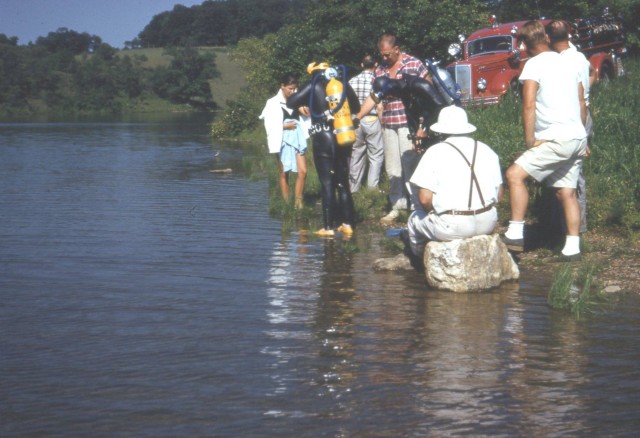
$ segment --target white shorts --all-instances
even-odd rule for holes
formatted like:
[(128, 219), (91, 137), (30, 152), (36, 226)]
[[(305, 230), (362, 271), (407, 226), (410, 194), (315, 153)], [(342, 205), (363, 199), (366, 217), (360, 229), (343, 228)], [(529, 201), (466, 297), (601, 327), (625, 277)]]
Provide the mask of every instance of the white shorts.
[(576, 188), (579, 174), (582, 166), (582, 159), (586, 152), (587, 142), (587, 138), (564, 141), (548, 141), (526, 151), (514, 162), (520, 166), (533, 178), (539, 182), (546, 180), (548, 186), (559, 188)]

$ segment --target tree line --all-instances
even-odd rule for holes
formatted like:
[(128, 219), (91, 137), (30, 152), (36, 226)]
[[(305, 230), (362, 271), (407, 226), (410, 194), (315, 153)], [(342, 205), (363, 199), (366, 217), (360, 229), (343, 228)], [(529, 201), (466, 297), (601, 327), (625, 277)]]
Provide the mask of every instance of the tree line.
[(174, 48), (166, 51), (172, 59), (168, 66), (145, 67), (146, 57), (119, 51), (102, 41), (100, 37), (62, 28), (26, 46), (18, 46), (17, 38), (0, 35), (0, 114), (48, 112), (80, 113), (85, 112), (101, 112), (118, 113), (149, 98), (160, 98), (176, 104), (187, 104), (198, 109), (213, 109), (215, 105), (208, 81), (217, 75), (212, 51), (204, 53), (192, 47)]
[(135, 48), (140, 47), (195, 46), (224, 46), (235, 45), (240, 39), (253, 36), (260, 37), (277, 31), (287, 23), (298, 20), (303, 16), (307, 6), (317, 0), (206, 0), (202, 4), (188, 7), (178, 4), (170, 11), (166, 11), (154, 16), (148, 25), (139, 34), (137, 39), (124, 43), (126, 47)]

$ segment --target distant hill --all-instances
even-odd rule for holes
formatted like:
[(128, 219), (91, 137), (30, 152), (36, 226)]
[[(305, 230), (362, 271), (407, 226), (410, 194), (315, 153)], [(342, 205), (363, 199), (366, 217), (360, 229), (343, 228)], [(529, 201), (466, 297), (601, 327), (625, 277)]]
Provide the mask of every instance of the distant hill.
[[(219, 77), (209, 81), (213, 98), (219, 109), (223, 110), (227, 108), (227, 101), (235, 99), (238, 95), (242, 88), (246, 85), (245, 74), (238, 64), (230, 60), (229, 54), (230, 49), (226, 47), (200, 47), (199, 50), (204, 51), (211, 51), (215, 53), (215, 66), (220, 75)], [(161, 48), (142, 48), (140, 49), (122, 50), (118, 52), (119, 57), (127, 55), (131, 57), (144, 56), (146, 60), (143, 65), (150, 68), (169, 65), (172, 57), (164, 54), (165, 49)]]

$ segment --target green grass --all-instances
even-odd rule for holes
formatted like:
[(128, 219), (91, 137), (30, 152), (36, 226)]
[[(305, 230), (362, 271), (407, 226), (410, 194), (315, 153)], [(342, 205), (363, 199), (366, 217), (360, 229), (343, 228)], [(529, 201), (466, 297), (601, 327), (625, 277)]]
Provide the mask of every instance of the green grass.
[(580, 319), (588, 315), (593, 314), (609, 305), (609, 300), (603, 290), (602, 286), (597, 283), (596, 276), (601, 267), (593, 263), (585, 262), (575, 267), (567, 263), (556, 271), (548, 296), (548, 303), (553, 309), (569, 311), (576, 319)]

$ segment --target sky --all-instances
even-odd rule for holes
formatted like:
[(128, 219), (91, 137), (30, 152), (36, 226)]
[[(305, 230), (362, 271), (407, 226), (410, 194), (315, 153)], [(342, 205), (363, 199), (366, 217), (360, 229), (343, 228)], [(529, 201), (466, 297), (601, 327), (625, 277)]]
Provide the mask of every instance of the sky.
[(130, 41), (137, 37), (154, 16), (162, 12), (172, 10), (177, 3), (187, 7), (202, 4), (204, 0), (0, 0), (0, 34), (4, 34), (8, 37), (18, 37), (18, 45), (25, 45), (40, 37), (64, 27), (80, 33), (86, 33), (100, 37), (102, 41), (116, 48), (124, 48), (124, 41)]

